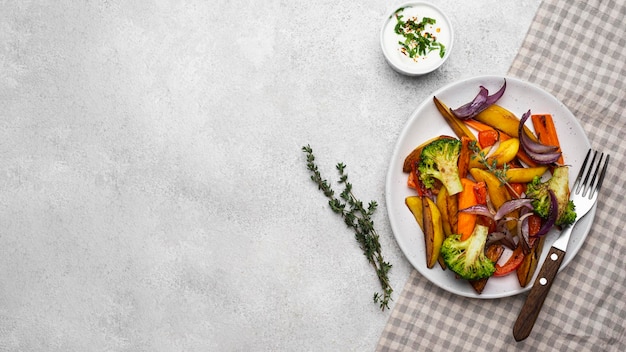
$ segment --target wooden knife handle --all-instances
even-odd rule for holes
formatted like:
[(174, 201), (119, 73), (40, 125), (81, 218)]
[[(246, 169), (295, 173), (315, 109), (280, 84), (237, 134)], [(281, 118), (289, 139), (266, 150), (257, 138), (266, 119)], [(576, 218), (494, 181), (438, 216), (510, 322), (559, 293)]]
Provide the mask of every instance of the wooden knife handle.
[(516, 321), (513, 330), (513, 334), (516, 341), (521, 341), (528, 337), (540, 312), (543, 304), (565, 255), (564, 251), (551, 247), (551, 248), (542, 266)]

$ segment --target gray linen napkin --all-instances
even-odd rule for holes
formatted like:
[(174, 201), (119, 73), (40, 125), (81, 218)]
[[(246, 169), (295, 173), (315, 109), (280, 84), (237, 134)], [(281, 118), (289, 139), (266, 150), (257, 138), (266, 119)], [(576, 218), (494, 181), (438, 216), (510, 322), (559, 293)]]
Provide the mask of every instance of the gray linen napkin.
[(612, 158), (599, 202), (594, 224), (583, 246), (571, 263), (558, 275), (530, 337), (517, 344), (512, 335), (512, 327), (527, 294), (492, 300), (478, 300), (457, 296), (436, 287), (414, 270), (394, 306), (387, 324), (380, 338), (377, 351), (459, 351), (463, 350), (478, 351), (530, 350), (549, 351), (626, 351), (625, 323), (626, 313), (626, 208), (624, 200), (626, 162), (624, 158), (626, 151), (626, 99), (626, 1), (579, 0), (575, 1), (545, 0), (540, 6), (522, 46), (509, 71), (509, 75), (534, 83), (554, 95), (572, 111), (589, 137), (592, 147), (611, 153)]

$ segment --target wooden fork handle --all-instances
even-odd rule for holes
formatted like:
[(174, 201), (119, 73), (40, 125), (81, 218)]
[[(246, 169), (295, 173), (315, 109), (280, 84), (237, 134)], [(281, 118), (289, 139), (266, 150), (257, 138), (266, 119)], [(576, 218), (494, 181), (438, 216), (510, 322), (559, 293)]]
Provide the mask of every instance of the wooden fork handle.
[(528, 337), (541, 310), (543, 304), (548, 294), (557, 273), (565, 255), (564, 251), (551, 247), (551, 248), (544, 262), (521, 310), (513, 328), (513, 334), (516, 341), (521, 341)]

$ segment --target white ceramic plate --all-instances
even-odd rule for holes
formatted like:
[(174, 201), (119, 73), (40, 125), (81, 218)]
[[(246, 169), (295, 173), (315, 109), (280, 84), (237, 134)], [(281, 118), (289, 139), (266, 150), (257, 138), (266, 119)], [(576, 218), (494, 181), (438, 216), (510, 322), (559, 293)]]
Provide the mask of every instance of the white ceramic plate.
[[(432, 137), (444, 134), (455, 136), (436, 108), (432, 99), (434, 95), (450, 108), (456, 108), (472, 100), (479, 91), (479, 86), (484, 85), (492, 95), (506, 79), (507, 87), (504, 95), (497, 103), (519, 116), (531, 108), (531, 113), (548, 113), (553, 116), (564, 156), (565, 163), (570, 165), (570, 188), (580, 168), (590, 144), (581, 126), (571, 112), (553, 96), (538, 87), (511, 77), (482, 76), (463, 80), (449, 85), (437, 91), (418, 106), (405, 125), (394, 149), (386, 180), (386, 199), (389, 217), (392, 229), (399, 246), (412, 265), (426, 278), (443, 289), (462, 296), (489, 299), (511, 296), (528, 290), (532, 285), (522, 288), (519, 284), (515, 274), (490, 278), (482, 294), (477, 294), (467, 281), (456, 279), (453, 272), (449, 270), (444, 271), (438, 264), (431, 269), (426, 268), (426, 264), (423, 233), (405, 203), (405, 198), (416, 194), (414, 190), (407, 187), (407, 175), (401, 171), (405, 157), (418, 145)], [(576, 224), (561, 269), (567, 265), (580, 249), (590, 229), (596, 210), (595, 205), (591, 212)], [(554, 230), (548, 233), (538, 268), (545, 258), (550, 247), (559, 234)], [(532, 129), (530, 118), (525, 125)]]

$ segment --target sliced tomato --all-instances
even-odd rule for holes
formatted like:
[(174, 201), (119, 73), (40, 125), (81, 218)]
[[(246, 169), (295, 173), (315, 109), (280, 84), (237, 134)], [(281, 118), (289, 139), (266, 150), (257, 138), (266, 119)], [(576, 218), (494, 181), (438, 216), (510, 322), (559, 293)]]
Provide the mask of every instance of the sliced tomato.
[[(542, 225), (542, 219), (537, 215), (533, 214), (532, 216), (529, 216), (528, 221), (529, 231), (529, 235), (532, 236), (536, 235), (539, 231)], [(530, 237), (531, 240), (537, 237)], [(532, 247), (532, 244), (534, 241), (531, 244)]]
[(415, 172), (410, 172), (407, 180), (407, 185), (408, 187), (413, 189), (418, 190), (419, 186), (418, 187), (418, 182), (417, 177)]
[(496, 264), (496, 269), (493, 276), (503, 276), (515, 271), (522, 263), (524, 258), (524, 254), (521, 246), (517, 246), (513, 252), (511, 256), (504, 265)]
[(510, 185), (513, 189), (514, 193), (510, 190), (508, 190), (510, 195), (516, 197), (520, 196), (522, 194), (526, 191), (526, 184), (520, 183), (510, 183)]
[(486, 205), (487, 205), (487, 192), (486, 183), (481, 181), (482, 182), (478, 182), (473, 186), (474, 196), (475, 194), (477, 204)]
[(479, 131), (478, 134), (478, 140), (481, 148), (485, 148), (494, 145), (499, 138), (500, 138), (499, 135), (498, 131), (492, 129), (490, 130)]

